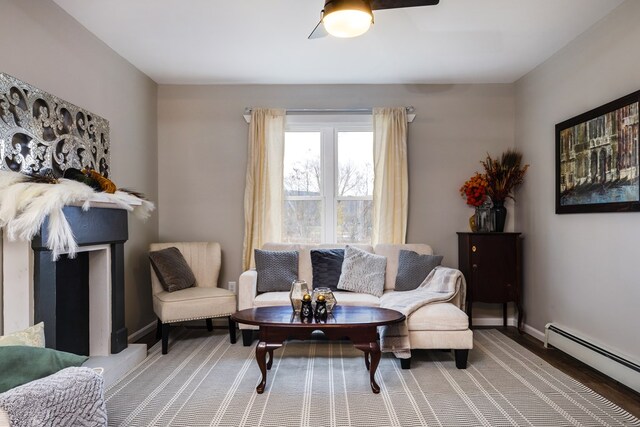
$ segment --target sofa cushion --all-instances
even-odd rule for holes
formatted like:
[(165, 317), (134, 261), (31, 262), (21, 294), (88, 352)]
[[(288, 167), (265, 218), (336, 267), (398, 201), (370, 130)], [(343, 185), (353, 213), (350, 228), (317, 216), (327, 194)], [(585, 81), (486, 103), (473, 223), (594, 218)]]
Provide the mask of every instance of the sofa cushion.
[(164, 249), (150, 252), (149, 257), (152, 267), (164, 289), (169, 292), (176, 291), (194, 286), (196, 281), (194, 274), (181, 252), (175, 247), (171, 247)]
[(338, 283), (340, 279), (342, 268), (345, 250), (341, 249), (313, 249), (310, 253), (313, 272), (313, 288), (325, 287), (334, 291), (337, 290)]
[(256, 269), (258, 273), (257, 284), (257, 290), (259, 293), (276, 291), (290, 291), (292, 282), (298, 278), (298, 251), (271, 251), (255, 249), (255, 259)]
[[(380, 302), (379, 298), (372, 295), (361, 293), (336, 291), (334, 294), (338, 305), (347, 306), (379, 306)], [(253, 302), (253, 307), (276, 306), (285, 306), (290, 305), (289, 294), (288, 292), (271, 292), (257, 295)]]
[(468, 329), (468, 318), (467, 314), (449, 302), (443, 302), (439, 303), (433, 303), (424, 305), (410, 315), (407, 322), (408, 327), (410, 331), (424, 330), (441, 331), (462, 331)]
[(413, 251), (419, 254), (434, 254), (430, 246), (425, 244), (379, 244), (375, 246), (374, 253), (387, 257), (387, 263), (385, 279), (385, 290), (391, 290), (395, 288), (395, 286), (400, 250), (408, 250)]
[(443, 256), (430, 255), (424, 254), (419, 254), (413, 251), (403, 250), (399, 250), (399, 257), (395, 288), (396, 291), (406, 291), (416, 289), (424, 280), (433, 269), (441, 264)]
[(338, 285), (338, 289), (343, 290), (365, 293), (378, 297), (382, 296), (384, 289), (384, 281), (386, 266), (386, 257), (369, 253), (353, 247), (348, 246), (345, 250), (345, 256), (342, 271)]

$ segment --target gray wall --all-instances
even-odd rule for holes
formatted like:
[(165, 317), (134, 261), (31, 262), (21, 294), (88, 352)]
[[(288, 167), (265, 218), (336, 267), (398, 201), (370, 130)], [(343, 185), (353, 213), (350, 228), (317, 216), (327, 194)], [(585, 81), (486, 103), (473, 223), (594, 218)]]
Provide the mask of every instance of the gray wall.
[(640, 296), (638, 261), (638, 248), (640, 240), (640, 213), (610, 213), (554, 215), (555, 155), (554, 125), (640, 88), (640, 27), (637, 19), (640, 15), (640, 2), (629, 0), (536, 69), (516, 83), (516, 145), (532, 165), (524, 185), (518, 195), (517, 225), (525, 234), (525, 291), (526, 323), (541, 331), (547, 322), (557, 322), (640, 361), (640, 352), (638, 303)]
[[(0, 34), (1, 70), (95, 113), (109, 120), (111, 132), (111, 147), (112, 177), (116, 184), (143, 192), (152, 200), (156, 200), (158, 195), (157, 172), (157, 85), (94, 36), (50, 0), (0, 0)], [(151, 305), (148, 263), (146, 256), (148, 244), (158, 239), (158, 217), (155, 213), (146, 224), (132, 217), (129, 221), (129, 241), (126, 245), (126, 324), (131, 334), (154, 319)]]
[(444, 264), (457, 267), (457, 238), (455, 232), (468, 230), (468, 219), (474, 211), (466, 206), (458, 191), (463, 182), (475, 171), (481, 168), (479, 161), (489, 152), (495, 155), (514, 145), (514, 85), (378, 85), (278, 86), (170, 86), (160, 85), (158, 98), (159, 148), (159, 212), (161, 240), (213, 240), (221, 243), (223, 254), (222, 286), (226, 286), (228, 281), (236, 281), (241, 272), (241, 255), (243, 236), (243, 200), (245, 180), (248, 125), (241, 116), (246, 106), (262, 106), (292, 108), (329, 108), (414, 105), (418, 117), (409, 126), (409, 147), (410, 205), (407, 241), (428, 243), (439, 253), (445, 255)]

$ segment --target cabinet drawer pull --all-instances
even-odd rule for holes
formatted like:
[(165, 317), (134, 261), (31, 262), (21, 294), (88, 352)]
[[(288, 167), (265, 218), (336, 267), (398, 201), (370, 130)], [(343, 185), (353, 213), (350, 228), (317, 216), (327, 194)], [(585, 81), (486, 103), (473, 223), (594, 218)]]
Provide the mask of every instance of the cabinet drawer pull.
[(474, 244), (471, 249), (472, 249), (472, 252), (476, 252), (477, 250), (477, 248)]
[(477, 269), (478, 265), (477, 267), (477, 264), (473, 264), (472, 267), (473, 269)]

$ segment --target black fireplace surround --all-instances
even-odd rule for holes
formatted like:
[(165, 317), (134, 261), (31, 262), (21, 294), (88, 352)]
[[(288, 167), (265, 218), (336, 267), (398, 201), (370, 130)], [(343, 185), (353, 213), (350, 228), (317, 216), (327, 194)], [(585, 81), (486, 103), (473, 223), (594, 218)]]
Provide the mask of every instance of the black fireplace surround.
[[(89, 328), (88, 308), (89, 304), (88, 271), (89, 266), (87, 253), (78, 253), (78, 258), (70, 259), (63, 255), (57, 263), (52, 260), (52, 253), (46, 245), (48, 237), (48, 218), (44, 221), (39, 234), (32, 241), (32, 248), (34, 252), (34, 316), (35, 324), (44, 320), (46, 347), (76, 353), (89, 355)], [(128, 212), (122, 209), (94, 208), (84, 211), (79, 207), (67, 206), (63, 210), (79, 246), (100, 245), (109, 245), (111, 254), (111, 353), (118, 353), (127, 348), (127, 331), (125, 327), (124, 298), (124, 244), (128, 238)]]

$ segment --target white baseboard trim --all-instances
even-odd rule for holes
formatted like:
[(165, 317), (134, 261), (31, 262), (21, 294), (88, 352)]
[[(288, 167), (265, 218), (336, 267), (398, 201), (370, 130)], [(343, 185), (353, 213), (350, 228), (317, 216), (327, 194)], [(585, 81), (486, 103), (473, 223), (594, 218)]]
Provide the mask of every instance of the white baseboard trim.
[(523, 324), (523, 331), (528, 334), (535, 338), (544, 343), (545, 339), (545, 333), (538, 330), (526, 324)]
[(134, 332), (128, 336), (128, 342), (131, 343), (138, 341), (141, 338), (146, 335), (153, 330), (155, 330), (157, 324), (157, 320), (154, 320), (154, 321), (145, 326), (137, 331)]
[(640, 361), (620, 353), (616, 350), (594, 340), (590, 337), (550, 322), (546, 327), (547, 337), (545, 341), (545, 348), (550, 345), (575, 358), (634, 390), (640, 393)]

